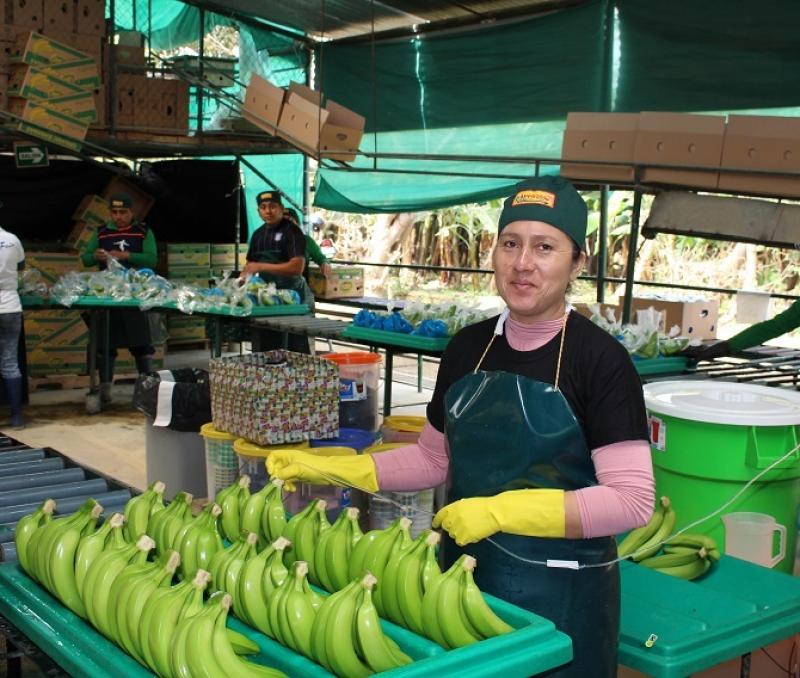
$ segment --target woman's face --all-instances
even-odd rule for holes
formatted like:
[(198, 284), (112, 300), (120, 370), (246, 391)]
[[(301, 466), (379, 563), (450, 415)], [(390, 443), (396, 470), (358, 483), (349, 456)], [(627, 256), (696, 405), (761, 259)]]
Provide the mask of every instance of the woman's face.
[(559, 318), (564, 314), (566, 289), (577, 276), (585, 263), (585, 256), (582, 252), (577, 260), (573, 260), (573, 241), (562, 231), (546, 223), (537, 221), (517, 221), (509, 224), (500, 233), (492, 257), (498, 291), (510, 310), (511, 317), (518, 321), (528, 323)]

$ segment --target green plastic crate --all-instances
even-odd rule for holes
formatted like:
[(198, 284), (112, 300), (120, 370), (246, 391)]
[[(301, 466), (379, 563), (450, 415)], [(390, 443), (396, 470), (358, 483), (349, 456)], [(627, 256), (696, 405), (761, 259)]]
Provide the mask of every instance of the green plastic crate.
[[(556, 630), (552, 622), (491, 596), (484, 596), (491, 608), (517, 630), (511, 633), (447, 652), (434, 643), (389, 622), (382, 622), (383, 629), (416, 661), (407, 666), (377, 675), (395, 678), (428, 678), (433, 675), (450, 676), (462, 673), (473, 678), (487, 678), (501, 675), (505, 678), (525, 678), (564, 664), (572, 658), (572, 646), (569, 637)], [(115, 678), (152, 675), (33, 582), (15, 563), (0, 564), (0, 613), (32, 640), (66, 670), (75, 675)], [(282, 670), (294, 678), (328, 678), (332, 675), (324, 668), (231, 617), (229, 626), (256, 641), (261, 651), (249, 659)]]
[(633, 359), (634, 366), (640, 376), (648, 376), (669, 373), (681, 373), (687, 369), (688, 362), (688, 358), (681, 356), (662, 356), (649, 359)]
[(346, 338), (359, 339), (393, 345), (401, 347), (435, 351), (443, 351), (449, 342), (449, 337), (438, 338), (424, 337), (396, 332), (362, 327), (350, 324), (341, 335)]
[[(695, 581), (684, 581), (629, 562), (620, 564), (622, 600), (619, 658), (621, 664), (657, 678), (682, 678), (796, 634), (800, 628), (800, 579), (724, 555), (708, 574)], [(651, 647), (646, 644), (651, 635), (657, 636)]]

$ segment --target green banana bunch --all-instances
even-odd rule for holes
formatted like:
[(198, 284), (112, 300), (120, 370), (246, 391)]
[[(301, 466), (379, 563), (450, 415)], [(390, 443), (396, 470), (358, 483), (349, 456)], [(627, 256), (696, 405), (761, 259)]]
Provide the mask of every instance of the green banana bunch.
[(67, 607), (76, 614), (82, 617), (86, 618), (86, 611), (77, 588), (75, 577), (75, 559), (78, 546), (86, 529), (94, 529), (98, 518), (103, 510), (101, 504), (96, 504), (89, 513), (83, 513), (76, 520), (65, 522), (49, 544), (43, 545), (48, 549), (45, 554), (46, 560), (46, 570), (45, 579), (50, 585), (51, 592)]
[(296, 560), (302, 560), (308, 563), (310, 580), (316, 584), (321, 585), (314, 566), (314, 557), (316, 546), (322, 533), (331, 528), (326, 513), (327, 503), (320, 499), (315, 499), (309, 505), (311, 509), (304, 510), (292, 518), (288, 523), (284, 535), (292, 542), (292, 547), (287, 556), (287, 566), (291, 566)]
[(275, 478), (270, 481), (269, 485), (275, 488), (268, 496), (267, 502), (261, 515), (261, 523), (262, 533), (266, 538), (268, 542), (273, 542), (282, 536), (287, 524), (286, 511), (283, 501), (282, 491), (285, 481)]
[(332, 527), (323, 531), (316, 545), (314, 553), (314, 570), (320, 585), (331, 593), (345, 587), (349, 582), (349, 565), (352, 552), (355, 546), (363, 536), (359, 523), (359, 510), (355, 508), (348, 508), (340, 513)]
[(114, 513), (110, 519), (105, 520), (101, 527), (91, 534), (82, 538), (77, 550), (75, 558), (75, 579), (78, 592), (82, 601), (84, 598), (84, 585), (87, 574), (92, 563), (103, 551), (109, 548), (120, 548), (126, 545), (123, 529), (125, 519), (123, 513)]
[(295, 561), (293, 571), (269, 601), (268, 608), (269, 627), (273, 632), (273, 637), (284, 645), (308, 657), (313, 659), (311, 648), (311, 632), (317, 612), (307, 582), (308, 567), (305, 561)]
[(662, 545), (672, 533), (675, 526), (676, 519), (676, 515), (668, 498), (664, 496), (660, 498), (660, 504), (655, 513), (661, 513), (661, 518), (660, 523), (654, 533), (647, 539), (636, 545), (634, 549), (630, 552), (630, 557), (633, 561), (637, 562), (656, 554), (660, 549)]
[(211, 652), (215, 659), (225, 671), (220, 675), (229, 678), (286, 678), (285, 674), (275, 669), (245, 661), (240, 658), (231, 643), (226, 624), (227, 615), (230, 607), (230, 595), (220, 597), (219, 603), (221, 611), (215, 619), (213, 631), (211, 638)]
[(276, 479), (267, 484), (259, 491), (250, 495), (243, 507), (241, 507), (241, 516), (240, 529), (257, 533), (259, 537), (259, 549), (263, 548), (272, 541), (282, 534), (287, 521), (281, 495), (282, 480)]
[(177, 552), (171, 551), (159, 561), (145, 563), (140, 566), (131, 564), (123, 570), (113, 583), (109, 593), (108, 612), (112, 637), (119, 646), (141, 663), (144, 663), (139, 636), (138, 623), (146, 602), (156, 589), (169, 585), (180, 562), (180, 557)]
[[(77, 511), (70, 515), (58, 517), (46, 522), (40, 529), (35, 530), (28, 541), (26, 552), (29, 565), (29, 574), (51, 592), (53, 588), (52, 582), (48, 579), (47, 563), (50, 556), (52, 543), (62, 530), (69, 527), (73, 522), (82, 521), (99, 504), (93, 499), (88, 499)], [(91, 532), (94, 526), (86, 523), (87, 531)]]
[(233, 597), (239, 601), (239, 610), (237, 614), (244, 622), (273, 638), (273, 633), (268, 621), (267, 604), (275, 590), (287, 579), (288, 571), (283, 563), (283, 552), (289, 544), (288, 540), (279, 536), (273, 543), (245, 563), (240, 573), (237, 595)]
[(384, 570), (382, 582), (378, 586), (382, 590), (381, 599), (386, 618), (420, 635), (425, 635), (422, 623), (422, 606), (424, 595), (432, 580), (442, 576), (436, 558), (436, 547), (442, 537), (439, 533), (426, 529), (412, 543), (396, 557), (391, 559)]
[(139, 633), (142, 655), (145, 662), (156, 674), (165, 678), (174, 678), (170, 665), (170, 660), (173, 637), (179, 622), (188, 611), (195, 614), (202, 608), (204, 592), (210, 580), (210, 573), (199, 569), (193, 579), (187, 579), (172, 588), (157, 591), (146, 601), (139, 624)]
[(696, 550), (700, 548), (705, 548), (709, 558), (713, 561), (719, 561), (721, 554), (715, 540), (707, 535), (683, 532), (665, 541), (665, 552), (672, 552), (678, 549), (687, 548), (691, 548)]
[(15, 529), (14, 535), (14, 539), (18, 560), (20, 565), (25, 572), (31, 574), (30, 569), (30, 563), (27, 553), (27, 547), (34, 532), (48, 524), (52, 519), (52, 515), (56, 507), (56, 502), (52, 499), (46, 499), (37, 510), (19, 520)]
[(360, 540), (353, 551), (350, 564), (349, 573), (353, 578), (361, 577), (366, 572), (370, 572), (377, 578), (379, 583), (373, 594), (373, 601), (380, 614), (385, 617), (385, 611), (382, 600), (381, 582), (383, 578), (384, 570), (391, 559), (396, 558), (412, 542), (409, 531), (412, 521), (403, 516), (395, 521), (385, 530), (379, 530), (378, 534), (362, 553), (361, 545), (370, 533)]
[(250, 476), (244, 474), (232, 485), (218, 493), (215, 501), (222, 509), (221, 523), (224, 537), (230, 542), (236, 541), (241, 531), (241, 514), (250, 496), (249, 488), (251, 481)]
[(378, 673), (398, 668), (414, 661), (407, 655), (387, 636), (383, 632), (377, 610), (372, 599), (373, 588), (377, 581), (373, 575), (366, 575), (361, 582), (361, 588), (360, 597), (357, 603), (354, 630), (356, 648), (360, 656), (373, 672)]
[(256, 555), (257, 534), (253, 533), (247, 533), (243, 532), (237, 540), (228, 548), (218, 552), (212, 557), (209, 567), (211, 575), (211, 592), (220, 591), (237, 594), (236, 583), (243, 564)]
[(148, 527), (150, 536), (155, 540), (157, 554), (161, 556), (171, 549), (177, 535), (185, 524), (191, 520), (191, 505), (194, 495), (184, 492), (179, 492), (173, 499), (166, 508), (151, 516)]
[(450, 569), (432, 583), (429, 589), (425, 592), (422, 609), (422, 623), (425, 635), (447, 649), (452, 649), (465, 646), (489, 637), (509, 632), (514, 630), (496, 615), (489, 607), (474, 581), (473, 571), (477, 561), (464, 553), (453, 565)]
[(163, 500), (163, 494), (166, 488), (165, 484), (160, 481), (155, 481), (144, 492), (131, 498), (124, 507), (124, 515), (126, 520), (125, 535), (129, 541), (133, 541), (143, 534), (148, 534), (148, 525), (154, 508), (160, 505), (160, 509), (164, 509)]
[(176, 536), (173, 548), (181, 554), (180, 574), (184, 578), (192, 579), (199, 568), (209, 570), (211, 560), (216, 553), (225, 549), (219, 529), (219, 519), (222, 509), (215, 503), (211, 503), (195, 518), (185, 525)]
[(721, 555), (713, 539), (705, 535), (682, 533), (668, 540), (661, 555), (653, 555), (639, 561), (639, 565), (656, 570), (664, 574), (688, 580), (696, 579), (706, 573), (711, 567), (713, 562), (718, 561)]
[(653, 514), (647, 524), (641, 527), (631, 530), (625, 538), (618, 544), (618, 558), (626, 558), (632, 554), (646, 542), (652, 538), (663, 522), (664, 512), (661, 503), (653, 512)]
[(84, 592), (83, 601), (90, 621), (99, 632), (114, 641), (111, 631), (111, 622), (109, 616), (109, 597), (111, 588), (115, 580), (129, 563), (139, 565), (145, 563), (149, 553), (155, 546), (153, 539), (146, 535), (142, 535), (135, 544), (129, 544), (119, 549), (107, 549), (97, 557), (90, 567), (84, 582)]

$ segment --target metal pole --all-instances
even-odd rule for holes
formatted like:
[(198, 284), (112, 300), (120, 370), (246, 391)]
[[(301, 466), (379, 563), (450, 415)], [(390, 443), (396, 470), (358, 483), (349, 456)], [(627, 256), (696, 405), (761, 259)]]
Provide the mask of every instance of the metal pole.
[(117, 98), (116, 58), (113, 46), (116, 27), (116, 5), (115, 0), (109, 0), (109, 6), (111, 29), (111, 45), (108, 46), (108, 77), (106, 97), (106, 104), (107, 108), (106, 113), (108, 118), (109, 134), (113, 136), (115, 134), (116, 120)]
[(609, 192), (609, 187), (606, 185), (601, 188), (600, 197), (600, 215), (598, 232), (597, 236), (598, 240), (598, 246), (596, 283), (597, 287), (596, 294), (597, 303), (603, 303), (605, 298), (605, 278), (607, 270), (607, 231)]
[[(205, 10), (201, 7), (199, 10), (199, 39), (198, 62), (198, 74), (200, 83), (204, 82), (204, 46), (205, 24)], [(202, 133), (203, 127), (203, 88), (202, 84), (196, 85), (197, 99), (197, 131)]]
[(637, 189), (634, 193), (633, 211), (632, 211), (626, 268), (626, 274), (625, 289), (622, 316), (622, 323), (626, 323), (630, 322), (631, 308), (634, 278), (634, 273), (637, 251), (637, 243), (642, 199), (642, 195), (641, 191)]

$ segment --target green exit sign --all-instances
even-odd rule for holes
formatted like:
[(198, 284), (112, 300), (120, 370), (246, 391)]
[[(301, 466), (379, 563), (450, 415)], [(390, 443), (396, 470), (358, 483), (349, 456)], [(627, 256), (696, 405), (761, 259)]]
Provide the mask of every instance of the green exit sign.
[(17, 168), (41, 167), (45, 167), (49, 165), (49, 157), (46, 145), (28, 142), (15, 142), (14, 146), (15, 158), (15, 163)]

